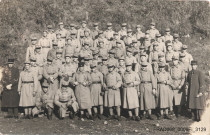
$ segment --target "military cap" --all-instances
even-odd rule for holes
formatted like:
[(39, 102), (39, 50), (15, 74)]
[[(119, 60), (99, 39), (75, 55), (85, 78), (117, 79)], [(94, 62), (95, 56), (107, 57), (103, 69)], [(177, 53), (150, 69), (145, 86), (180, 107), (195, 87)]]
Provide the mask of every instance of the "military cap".
[(36, 58), (34, 57), (30, 57), (30, 61), (32, 62), (36, 62)]
[(179, 60), (179, 57), (175, 55), (172, 57), (172, 60)]
[(132, 40), (132, 43), (137, 43), (137, 40)]
[(83, 21), (81, 22), (87, 24), (87, 21)]
[(132, 62), (130, 61), (126, 61), (125, 65), (128, 66), (132, 66)]
[(112, 23), (107, 23), (107, 26), (112, 26)]
[(158, 44), (159, 43), (155, 42), (154, 41), (153, 46), (158, 46)]
[(117, 44), (121, 44), (122, 41), (120, 39), (116, 41)]
[(63, 22), (59, 22), (58, 26), (59, 25), (64, 25)]
[(175, 33), (174, 36), (174, 38), (178, 38), (179, 36), (179, 34)]
[(93, 51), (93, 55), (95, 55), (99, 53), (99, 51), (100, 50), (96, 49), (94, 50)]
[(180, 55), (180, 58), (182, 58), (186, 56), (185, 53), (180, 53), (179, 57)]
[(64, 56), (67, 57), (72, 57), (72, 54), (68, 53)]
[(89, 32), (90, 34), (90, 30), (89, 29), (85, 29), (84, 32)]
[(158, 64), (159, 68), (164, 68), (165, 67), (165, 63), (163, 62), (162, 62)]
[(128, 25), (126, 23), (122, 23), (121, 26), (124, 27)]
[(42, 88), (48, 88), (49, 86), (49, 84), (47, 83), (42, 83)]
[(116, 66), (112, 63), (109, 63), (108, 66), (108, 68), (111, 68)]
[(71, 27), (75, 27), (75, 24), (71, 23), (70, 26)]
[(170, 46), (172, 46), (172, 43), (170, 41), (168, 44), (167, 42), (167, 47)]
[(94, 27), (99, 25), (97, 24), (99, 23), (94, 23), (93, 25)]
[(88, 45), (89, 47), (89, 42), (85, 41), (87, 42), (84, 42), (84, 45)]
[(109, 51), (109, 54), (115, 54), (115, 51), (113, 49)]
[(74, 53), (73, 56), (73, 58), (78, 58), (79, 54), (78, 53)]
[(32, 38), (31, 36), (31, 41), (37, 40), (37, 39), (34, 35)]
[(54, 27), (52, 25), (48, 25), (47, 27), (48, 29), (52, 29)]
[(108, 57), (104, 56), (102, 57), (102, 61), (104, 61), (108, 60)]
[(154, 36), (158, 37), (161, 37), (161, 34), (157, 34)]
[(128, 29), (127, 31), (128, 33), (132, 32), (132, 29)]
[(144, 52), (140, 54), (140, 58), (142, 56), (146, 56), (148, 55)]
[(129, 52), (133, 52), (132, 48), (127, 48), (127, 50), (125, 51)]
[(74, 32), (71, 32), (71, 35), (76, 35), (78, 33)]
[(14, 63), (14, 59), (10, 58), (10, 60), (9, 58), (7, 63), (9, 64), (13, 64)]
[(103, 34), (103, 31), (99, 31), (98, 34)]
[(159, 53), (158, 56), (158, 58), (161, 58), (165, 56), (164, 53)]
[(53, 58), (51, 57), (47, 57), (47, 61), (50, 62), (54, 61), (53, 60)]
[(137, 25), (136, 28), (142, 28), (142, 25)]
[(114, 35), (119, 35), (118, 32), (114, 32), (113, 36)]
[(148, 29), (145, 33), (148, 34), (150, 33)]
[(78, 65), (78, 67), (84, 67), (84, 62), (80, 62)]
[(141, 65), (143, 67), (147, 67), (148, 63), (146, 62), (142, 62)]
[(155, 22), (152, 22), (149, 24), (155, 26)]
[(94, 62), (90, 64), (90, 68), (92, 68), (97, 67), (97, 63)]
[(98, 40), (99, 43), (104, 43), (104, 40)]
[(58, 31), (57, 30), (56, 35), (60, 35), (62, 34)]
[(187, 45), (183, 45), (182, 48), (184, 50), (186, 50), (188, 48)]
[(126, 57), (122, 56), (118, 59), (121, 60), (125, 60), (125, 58)]
[(62, 54), (62, 50), (58, 49), (56, 52), (56, 54)]
[(165, 31), (168, 32), (170, 31), (170, 28), (166, 28)]
[(35, 49), (41, 49), (41, 46), (39, 45), (37, 45), (36, 44)]
[(27, 60), (23, 63), (26, 64), (30, 64), (30, 61)]
[(145, 49), (146, 48), (142, 45), (138, 48), (141, 50)]
[(92, 59), (92, 57), (84, 57), (84, 61), (88, 61)]
[(58, 43), (55, 41), (53, 41), (52, 44), (54, 46), (58, 46)]
[(191, 61), (191, 65), (198, 65), (197, 61), (193, 60)]

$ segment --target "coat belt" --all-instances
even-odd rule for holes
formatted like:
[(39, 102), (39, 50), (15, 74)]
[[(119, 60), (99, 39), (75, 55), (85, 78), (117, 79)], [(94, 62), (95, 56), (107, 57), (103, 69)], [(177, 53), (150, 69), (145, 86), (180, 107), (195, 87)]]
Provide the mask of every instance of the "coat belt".
[(34, 83), (34, 81), (22, 81), (22, 83)]

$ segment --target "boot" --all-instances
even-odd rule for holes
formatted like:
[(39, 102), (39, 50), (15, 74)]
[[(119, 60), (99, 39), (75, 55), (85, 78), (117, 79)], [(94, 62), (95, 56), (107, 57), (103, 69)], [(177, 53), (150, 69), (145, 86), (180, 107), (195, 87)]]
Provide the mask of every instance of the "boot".
[(107, 117), (107, 120), (110, 120), (115, 119), (115, 116), (113, 115), (111, 115)]
[(153, 115), (148, 115), (148, 119), (153, 120), (155, 119), (151, 116)]
[(161, 115), (158, 117), (158, 121), (159, 120), (163, 119), (163, 115)]
[(74, 119), (75, 116), (73, 112), (71, 110), (69, 114), (70, 119)]
[(103, 120), (104, 119), (102, 114), (99, 114), (98, 117), (98, 119)]
[(47, 116), (48, 120), (52, 120), (52, 110), (53, 109), (49, 108), (47, 114)]
[(135, 121), (140, 121), (140, 117), (139, 116), (135, 116)]
[(119, 121), (121, 121), (121, 116), (117, 116), (116, 119)]
[(165, 115), (165, 119), (172, 120), (172, 119), (169, 115)]

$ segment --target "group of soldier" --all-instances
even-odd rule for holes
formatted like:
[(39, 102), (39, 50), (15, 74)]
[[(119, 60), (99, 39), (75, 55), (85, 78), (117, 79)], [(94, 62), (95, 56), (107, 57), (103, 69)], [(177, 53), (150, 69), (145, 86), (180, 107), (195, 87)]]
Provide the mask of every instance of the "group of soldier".
[(43, 31), (43, 36), (38, 40), (35, 36), (31, 37), (31, 45), (27, 48), (26, 55), (26, 60), (24, 64), (24, 70), (20, 72), (13, 66), (14, 60), (9, 58), (8, 65), (3, 73), (2, 81), (4, 88), (2, 96), (2, 101), (3, 107), (8, 107), (8, 114), (7, 118), (13, 117), (18, 118), (18, 106), (24, 109), (24, 117), (30, 119), (38, 115), (45, 114), (51, 121), (53, 112), (57, 112), (60, 119), (64, 119), (68, 114), (72, 119), (77, 113), (81, 119), (86, 117), (93, 120), (97, 118), (104, 119), (104, 109), (108, 109), (108, 119), (114, 119), (121, 120), (121, 113), (128, 112), (127, 120), (134, 120), (139, 121), (144, 118), (153, 119), (153, 113), (157, 114), (158, 119), (172, 119), (173, 111), (177, 118), (181, 113), (181, 107), (187, 104), (187, 108), (191, 109), (193, 118), (199, 121), (201, 113), (204, 108), (204, 96), (205, 91), (204, 87), (203, 74), (197, 68), (197, 61), (194, 61), (192, 55), (187, 52), (187, 45), (183, 45), (179, 40), (179, 34), (174, 33), (173, 36), (170, 32), (170, 28), (166, 28), (163, 36), (155, 27), (155, 23), (151, 22), (150, 27), (145, 33), (141, 31), (142, 25), (137, 25), (135, 31), (127, 27), (127, 23), (123, 23), (119, 32), (112, 31), (112, 23), (107, 23), (107, 30), (103, 31), (99, 29), (98, 23), (93, 24), (94, 29), (90, 30), (87, 26), (87, 21), (81, 21), (81, 28), (77, 29), (75, 24), (70, 24), (70, 29), (65, 29), (63, 22), (58, 23), (59, 29), (54, 32), (52, 25), (47, 25), (47, 30)]

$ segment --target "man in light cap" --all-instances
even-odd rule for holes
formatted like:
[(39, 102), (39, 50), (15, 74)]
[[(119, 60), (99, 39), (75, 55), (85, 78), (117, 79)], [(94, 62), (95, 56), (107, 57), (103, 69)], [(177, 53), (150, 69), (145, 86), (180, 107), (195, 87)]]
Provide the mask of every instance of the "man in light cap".
[(73, 33), (75, 33), (75, 36), (77, 39), (78, 31), (75, 27), (77, 26), (75, 24), (71, 23), (70, 26), (69, 35), (66, 37), (67, 39), (72, 36), (70, 35)]
[(52, 46), (53, 46), (51, 50), (50, 49), (47, 55), (47, 59), (49, 57), (52, 57), (54, 60), (56, 58), (56, 54), (58, 47), (58, 45), (56, 41), (54, 41), (52, 42)]
[(19, 97), (17, 89), (18, 89), (18, 86), (19, 72), (18, 68), (14, 67), (14, 59), (8, 59), (8, 64), (4, 69), (2, 73), (2, 78), (1, 80), (3, 88), (2, 97), (2, 102), (1, 107), (6, 108), (8, 111), (8, 115), (4, 117), (7, 118), (13, 118), (13, 117), (17, 119), (18, 117), (18, 109), (20, 97)]
[(126, 51), (126, 53), (125, 62), (129, 62), (133, 63), (132, 66), (133, 64), (132, 69), (134, 71), (135, 71), (135, 67), (137, 62), (136, 57), (133, 56), (133, 50), (130, 48), (129, 47)]
[(124, 37), (128, 36), (127, 35), (127, 24), (126, 23), (122, 23), (121, 28), (121, 29), (118, 33), (120, 37), (120, 39), (122, 39), (123, 41)]
[(52, 63), (55, 67), (56, 65), (59, 71), (62, 64), (62, 62), (64, 58), (62, 58), (62, 50), (60, 49), (59, 48), (56, 52), (56, 58), (52, 60), (54, 61)]
[(145, 32), (144, 34), (141, 30), (142, 26), (141, 25), (137, 25), (136, 27), (136, 31), (134, 35), (134, 36), (137, 40), (142, 41), (145, 36)]
[(78, 67), (78, 60), (79, 54), (78, 53), (74, 53), (74, 56), (73, 54), (71, 65), (73, 66), (72, 70), (73, 68), (73, 73), (75, 73), (77, 71)]
[[(140, 83), (140, 79), (138, 73), (132, 71), (132, 64), (131, 62), (127, 62), (126, 65), (126, 70), (122, 78), (123, 84), (123, 98), (123, 108), (127, 110), (128, 110), (129, 116), (128, 120), (133, 120), (140, 121), (139, 112), (139, 100), (138, 96), (140, 95), (139, 89), (137, 87)], [(133, 116), (132, 111), (133, 110), (135, 110), (135, 116)]]
[(123, 40), (126, 46), (129, 47), (133, 40), (136, 40), (132, 33), (132, 29), (128, 29), (127, 31), (127, 35)]
[(92, 38), (90, 34), (91, 34), (89, 30), (85, 30), (84, 32), (84, 36), (85, 37), (81, 38), (80, 43), (81, 41), (81, 45), (84, 45), (84, 42), (88, 42), (90, 47), (94, 47), (93, 46), (94, 43)]
[(107, 23), (107, 29), (108, 30), (104, 31), (104, 35), (107, 40), (110, 41), (111, 41), (111, 40), (113, 37), (114, 31), (112, 29), (112, 23)]
[(181, 51), (182, 47), (182, 44), (179, 40), (179, 36), (176, 32), (174, 35), (174, 39), (172, 43), (173, 43), (173, 47), (172, 45), (174, 51), (177, 52)]
[(171, 42), (167, 43), (166, 46), (167, 50), (165, 55), (166, 61), (166, 63), (171, 63), (172, 62), (172, 58), (174, 55), (179, 55), (179, 53), (177, 54), (177, 53), (173, 51), (172, 44)]
[(73, 76), (73, 84), (75, 87), (75, 95), (77, 99), (77, 101), (79, 105), (80, 113), (80, 115), (81, 121), (84, 117), (84, 110), (87, 110), (89, 115), (89, 119), (93, 120), (91, 109), (92, 107), (93, 102), (92, 104), (91, 96), (90, 87), (89, 87), (92, 82), (91, 77), (89, 73), (84, 71), (84, 64), (85, 63), (81, 62), (79, 64), (79, 69)]
[(143, 114), (142, 113), (142, 118), (144, 118), (144, 111), (147, 111), (148, 113), (148, 119), (154, 120), (152, 119), (154, 119), (151, 114), (152, 113), (152, 109), (154, 109), (156, 108), (156, 104), (155, 99), (157, 86), (155, 78), (152, 72), (148, 70), (146, 62), (142, 62), (141, 65), (141, 69), (139, 73), (140, 81), (141, 79), (139, 90), (140, 88), (140, 110), (141, 110)]
[(35, 46), (37, 45), (37, 38), (34, 36), (32, 36), (31, 39), (31, 45), (29, 45), (26, 51), (26, 59), (27, 61), (31, 58), (30, 57), (34, 55)]
[(117, 68), (117, 72), (122, 76), (123, 76), (126, 69), (125, 61), (125, 57), (123, 56), (122, 56), (118, 59), (119, 63), (119, 64)]
[(56, 32), (56, 33), (60, 33), (61, 35), (61, 39), (64, 43), (65, 41), (65, 40), (68, 34), (68, 29), (67, 31), (64, 27), (64, 23), (63, 22), (59, 22), (59, 25), (58, 23), (59, 28)]
[[(173, 56), (172, 61), (173, 59), (173, 64), (169, 71), (172, 79), (172, 84), (171, 84), (173, 92), (173, 99), (172, 97), (174, 104), (174, 110), (176, 117), (180, 117), (179, 116), (181, 112), (181, 107), (184, 105), (185, 101), (184, 103), (183, 87), (185, 80), (185, 72), (182, 65), (179, 62), (179, 57), (175, 56)], [(172, 107), (170, 107), (171, 112), (172, 111)]]
[(109, 50), (104, 43), (104, 41), (103, 40), (99, 40), (98, 43), (99, 56), (103, 56), (101, 57), (105, 56), (108, 57), (108, 54)]
[(166, 52), (166, 48), (165, 44), (162, 40), (161, 38), (161, 34), (156, 34), (156, 39), (155, 43), (159, 44), (158, 45), (158, 49), (163, 52), (165, 53)]
[(81, 23), (82, 27), (78, 30), (78, 33), (77, 38), (80, 39), (84, 37), (85, 35), (85, 30), (90, 32), (90, 30), (87, 26), (87, 22), (86, 21), (82, 21)]
[[(67, 39), (67, 42), (66, 47), (65, 45), (62, 51), (62, 58), (65, 58), (66, 54), (72, 55), (73, 57), (73, 55), (76, 51), (76, 46), (74, 46), (75, 44), (73, 46), (73, 43), (71, 39), (69, 39), (71, 38)], [(75, 38), (77, 41), (76, 37)], [(79, 53), (79, 50), (78, 51)]]
[(118, 59), (121, 57), (126, 55), (125, 49), (123, 48), (121, 44), (121, 40), (119, 40), (116, 42), (116, 46), (113, 50), (115, 51), (115, 58)]
[(36, 58), (36, 64), (41, 67), (46, 63), (47, 57), (46, 58), (45, 54), (42, 53), (42, 51), (41, 46), (38, 45), (35, 47), (34, 54), (32, 57)]
[(172, 42), (173, 41), (173, 37), (170, 33), (170, 28), (166, 28), (165, 31), (165, 35), (163, 36), (162, 37), (163, 42), (167, 43), (165, 42), (168, 41)]
[(79, 53), (80, 57), (84, 57), (82, 58), (92, 56), (92, 51), (90, 49), (89, 43), (88, 42), (84, 42), (84, 44)]
[(149, 34), (152, 39), (155, 39), (157, 33), (158, 35), (159, 33), (159, 32), (155, 27), (155, 22), (151, 22), (150, 24), (150, 28), (151, 29), (147, 30)]
[[(102, 114), (103, 116), (103, 95), (102, 91), (103, 81), (103, 74), (97, 70), (97, 63), (93, 63), (89, 66), (91, 67), (91, 71), (90, 75), (92, 82), (90, 86), (91, 94), (93, 105), (94, 114), (94, 118), (99, 117), (97, 118), (101, 119), (103, 118)], [(98, 108), (100, 109), (100, 113), (98, 115)]]
[[(204, 75), (201, 71), (197, 69), (198, 64), (197, 61), (193, 61), (195, 60), (191, 61), (192, 71), (189, 72), (187, 79), (186, 92), (187, 100), (187, 104), (189, 108), (190, 109), (191, 109), (192, 114), (191, 118), (195, 120), (196, 121), (201, 121), (201, 117), (205, 106), (205, 79)], [(193, 117), (194, 114), (194, 119)]]
[(153, 73), (153, 69), (151, 63), (147, 62), (147, 58), (148, 58), (147, 54), (144, 52), (145, 53), (141, 53), (140, 56), (140, 61), (136, 64), (135, 71), (136, 72), (138, 73), (141, 69), (141, 63), (147, 63), (147, 69)]
[(183, 53), (180, 53), (179, 57), (180, 59), (180, 64), (182, 65), (185, 72), (185, 79), (187, 79), (188, 74), (192, 69), (191, 64), (189, 64), (189, 62), (185, 57), (187, 56)]
[(93, 40), (97, 39), (99, 34), (100, 29), (99, 31), (98, 23), (95, 23), (93, 24), (94, 30), (92, 30), (91, 35)]
[(104, 36), (104, 32), (103, 31), (99, 31), (98, 34), (98, 36), (94, 41), (93, 47), (95, 48), (99, 47), (100, 41), (103, 41), (104, 47), (108, 49), (111, 49), (110, 44), (110, 43)]
[(109, 62), (108, 67), (109, 73), (105, 76), (105, 80), (104, 87), (107, 92), (105, 94), (104, 106), (109, 108), (109, 111), (110, 115), (108, 119), (114, 119), (113, 107), (116, 107), (117, 115), (116, 119), (119, 121), (121, 120), (120, 112), (121, 100), (120, 93), (120, 89), (119, 89), (122, 84), (122, 79), (119, 73), (116, 72), (114, 68), (115, 68), (114, 64), (110, 63)]
[(50, 38), (51, 42), (52, 42), (56, 40), (56, 34), (54, 33), (53, 26), (52, 25), (48, 25), (47, 28), (48, 28), (47, 33), (48, 31), (47, 36), (49, 40)]
[(110, 42), (110, 49), (112, 49), (116, 47), (117, 42), (120, 42), (121, 45), (124, 50), (125, 50), (125, 45), (123, 40), (121, 40), (119, 35), (116, 31), (113, 36), (113, 38)]
[(61, 38), (61, 33), (60, 32), (56, 32), (56, 39), (57, 37), (56, 41), (58, 45), (59, 50), (60, 49), (64, 49), (63, 48), (65, 45), (66, 41), (65, 40)]
[(72, 120), (74, 117), (74, 115), (78, 110), (79, 109), (78, 104), (76, 100), (76, 98), (74, 94), (74, 92), (69, 86), (69, 81), (65, 82), (67, 81), (62, 81), (61, 84), (61, 88), (59, 89), (58, 90), (55, 94), (54, 102), (59, 108), (59, 119), (62, 120), (66, 117), (67, 111), (69, 111), (69, 116)]
[(107, 62), (108, 58), (107, 56), (103, 56), (102, 59), (102, 64), (100, 68), (99, 69), (100, 72), (105, 76), (108, 72)]
[(118, 61), (115, 57), (115, 51), (113, 49), (109, 51), (109, 55), (108, 62), (106, 63), (111, 64), (109, 63), (114, 63), (115, 67), (117, 67), (119, 65)]
[(185, 53), (185, 61), (189, 63), (187, 64), (191, 64), (191, 62), (193, 59), (192, 55), (191, 54), (187, 52), (187, 47), (188, 49), (187, 45), (183, 45), (182, 47), (182, 51), (181, 51), (184, 55)]
[[(67, 48), (65, 47), (64, 47), (68, 53), (72, 51), (72, 53), (74, 49), (75, 52), (79, 52), (80, 51), (82, 46), (79, 40), (76, 36), (77, 33), (72, 32), (70, 35), (71, 36), (67, 39), (66, 43), (68, 44), (65, 46), (69, 46), (71, 48), (67, 49), (68, 47)], [(72, 48), (73, 47), (75, 48), (70, 51), (69, 49)]]

